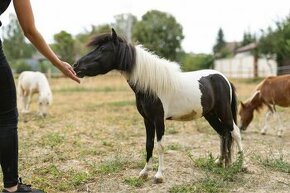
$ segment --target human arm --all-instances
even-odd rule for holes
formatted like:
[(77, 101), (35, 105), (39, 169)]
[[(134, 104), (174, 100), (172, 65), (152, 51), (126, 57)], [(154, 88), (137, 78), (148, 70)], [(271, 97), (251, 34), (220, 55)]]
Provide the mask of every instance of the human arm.
[(70, 78), (75, 81), (79, 83), (80, 81), (70, 64), (67, 63), (60, 60), (46, 42), (41, 34), (40, 34), (35, 25), (33, 11), (31, 7), (30, 0), (13, 0), (13, 2), (16, 14), (21, 27), (24, 33), (24, 34), (37, 49), (40, 53), (44, 55), (47, 59), (63, 73)]

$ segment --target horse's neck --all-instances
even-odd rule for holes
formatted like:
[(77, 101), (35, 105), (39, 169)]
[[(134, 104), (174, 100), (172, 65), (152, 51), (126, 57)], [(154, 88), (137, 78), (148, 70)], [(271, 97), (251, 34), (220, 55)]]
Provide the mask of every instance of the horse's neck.
[(256, 99), (255, 101), (250, 101), (249, 103), (251, 107), (251, 109), (259, 111), (263, 106), (264, 104), (262, 100), (263, 99), (258, 98), (260, 99)]
[(51, 92), (48, 82), (44, 81), (40, 81), (38, 84), (39, 90), (40, 95), (43, 96), (49, 94), (51, 94)]
[(158, 95), (166, 93), (170, 91), (171, 92), (175, 91), (179, 86), (179, 78), (180, 68), (178, 64), (159, 58), (157, 55), (153, 54), (146, 50), (141, 46), (136, 46), (136, 63), (133, 70), (130, 74), (128, 79), (131, 85), (135, 85), (137, 89), (147, 92), (152, 92)]

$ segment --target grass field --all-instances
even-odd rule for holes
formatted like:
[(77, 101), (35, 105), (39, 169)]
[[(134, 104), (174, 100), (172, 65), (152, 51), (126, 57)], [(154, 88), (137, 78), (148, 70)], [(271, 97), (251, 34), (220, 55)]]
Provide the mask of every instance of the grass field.
[[(113, 73), (108, 75), (84, 79), (79, 85), (67, 79), (54, 79), (50, 80), (54, 98), (48, 117), (42, 119), (36, 115), (37, 108), (35, 96), (30, 114), (20, 115), (19, 130), (19, 163), (20, 175), (26, 183), (30, 183), (50, 193), (67, 192), (71, 193), (76, 192), (139, 192), (169, 192), (173, 193), (182, 192), (256, 192), (260, 193), (271, 192), (289, 192), (290, 188), (290, 109), (278, 109), (284, 126), (284, 134), (282, 138), (277, 138), (275, 128), (269, 130), (267, 135), (263, 136), (258, 132), (263, 124), (263, 112), (256, 114), (254, 121), (242, 135), (245, 152), (245, 160), (248, 166), (248, 171), (241, 171), (239, 159), (231, 168), (225, 169), (217, 167), (213, 162), (219, 152), (219, 137), (204, 119), (187, 122), (178, 122), (170, 121), (166, 122), (166, 133), (164, 143), (166, 151), (165, 156), (165, 182), (161, 184), (154, 184), (152, 179), (157, 169), (157, 151), (154, 152), (154, 168), (149, 177), (146, 181), (137, 178), (145, 163), (145, 131), (142, 119), (135, 107), (135, 99), (133, 93), (122, 76)], [(255, 86), (259, 82), (250, 80), (232, 80), (236, 87), (239, 99), (243, 100), (249, 97)], [(271, 126), (279, 125), (275, 121), (271, 121)]]

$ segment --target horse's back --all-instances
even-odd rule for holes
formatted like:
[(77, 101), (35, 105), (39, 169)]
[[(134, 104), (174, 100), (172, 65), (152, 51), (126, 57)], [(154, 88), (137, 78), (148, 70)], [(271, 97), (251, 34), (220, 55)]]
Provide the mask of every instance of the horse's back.
[(290, 75), (282, 75), (280, 76), (271, 76), (266, 78), (258, 85), (256, 90), (259, 90), (264, 101), (270, 104), (275, 104), (281, 106), (287, 107), (290, 106)]
[(27, 90), (32, 90), (37, 91), (39, 86), (39, 83), (47, 82), (47, 80), (44, 74), (40, 72), (26, 71), (25, 71), (21, 73), (19, 77), (19, 83), (22, 89)]

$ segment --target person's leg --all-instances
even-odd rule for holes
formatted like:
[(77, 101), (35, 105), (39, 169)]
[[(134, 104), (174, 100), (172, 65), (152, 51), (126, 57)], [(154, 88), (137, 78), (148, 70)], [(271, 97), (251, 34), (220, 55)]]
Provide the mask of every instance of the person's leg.
[(18, 182), (18, 136), (17, 132), (18, 118), (18, 114), (16, 101), (16, 90), (13, 75), (2, 49), (2, 43), (0, 39), (0, 104), (0, 162), (3, 173), (4, 188), (1, 192), (25, 192), (44, 193), (40, 190), (32, 189), (30, 185), (23, 184), (20, 179)]
[(16, 90), (12, 72), (4, 55), (2, 50), (1, 41), (0, 44), (0, 104), (0, 162), (3, 173), (4, 188), (16, 187), (18, 183), (18, 137), (17, 132), (18, 116), (16, 100)]
[(12, 129), (12, 128), (5, 129), (1, 128), (0, 129), (0, 162), (3, 173), (4, 188), (10, 188), (17, 185), (18, 183), (18, 141), (17, 128)]

